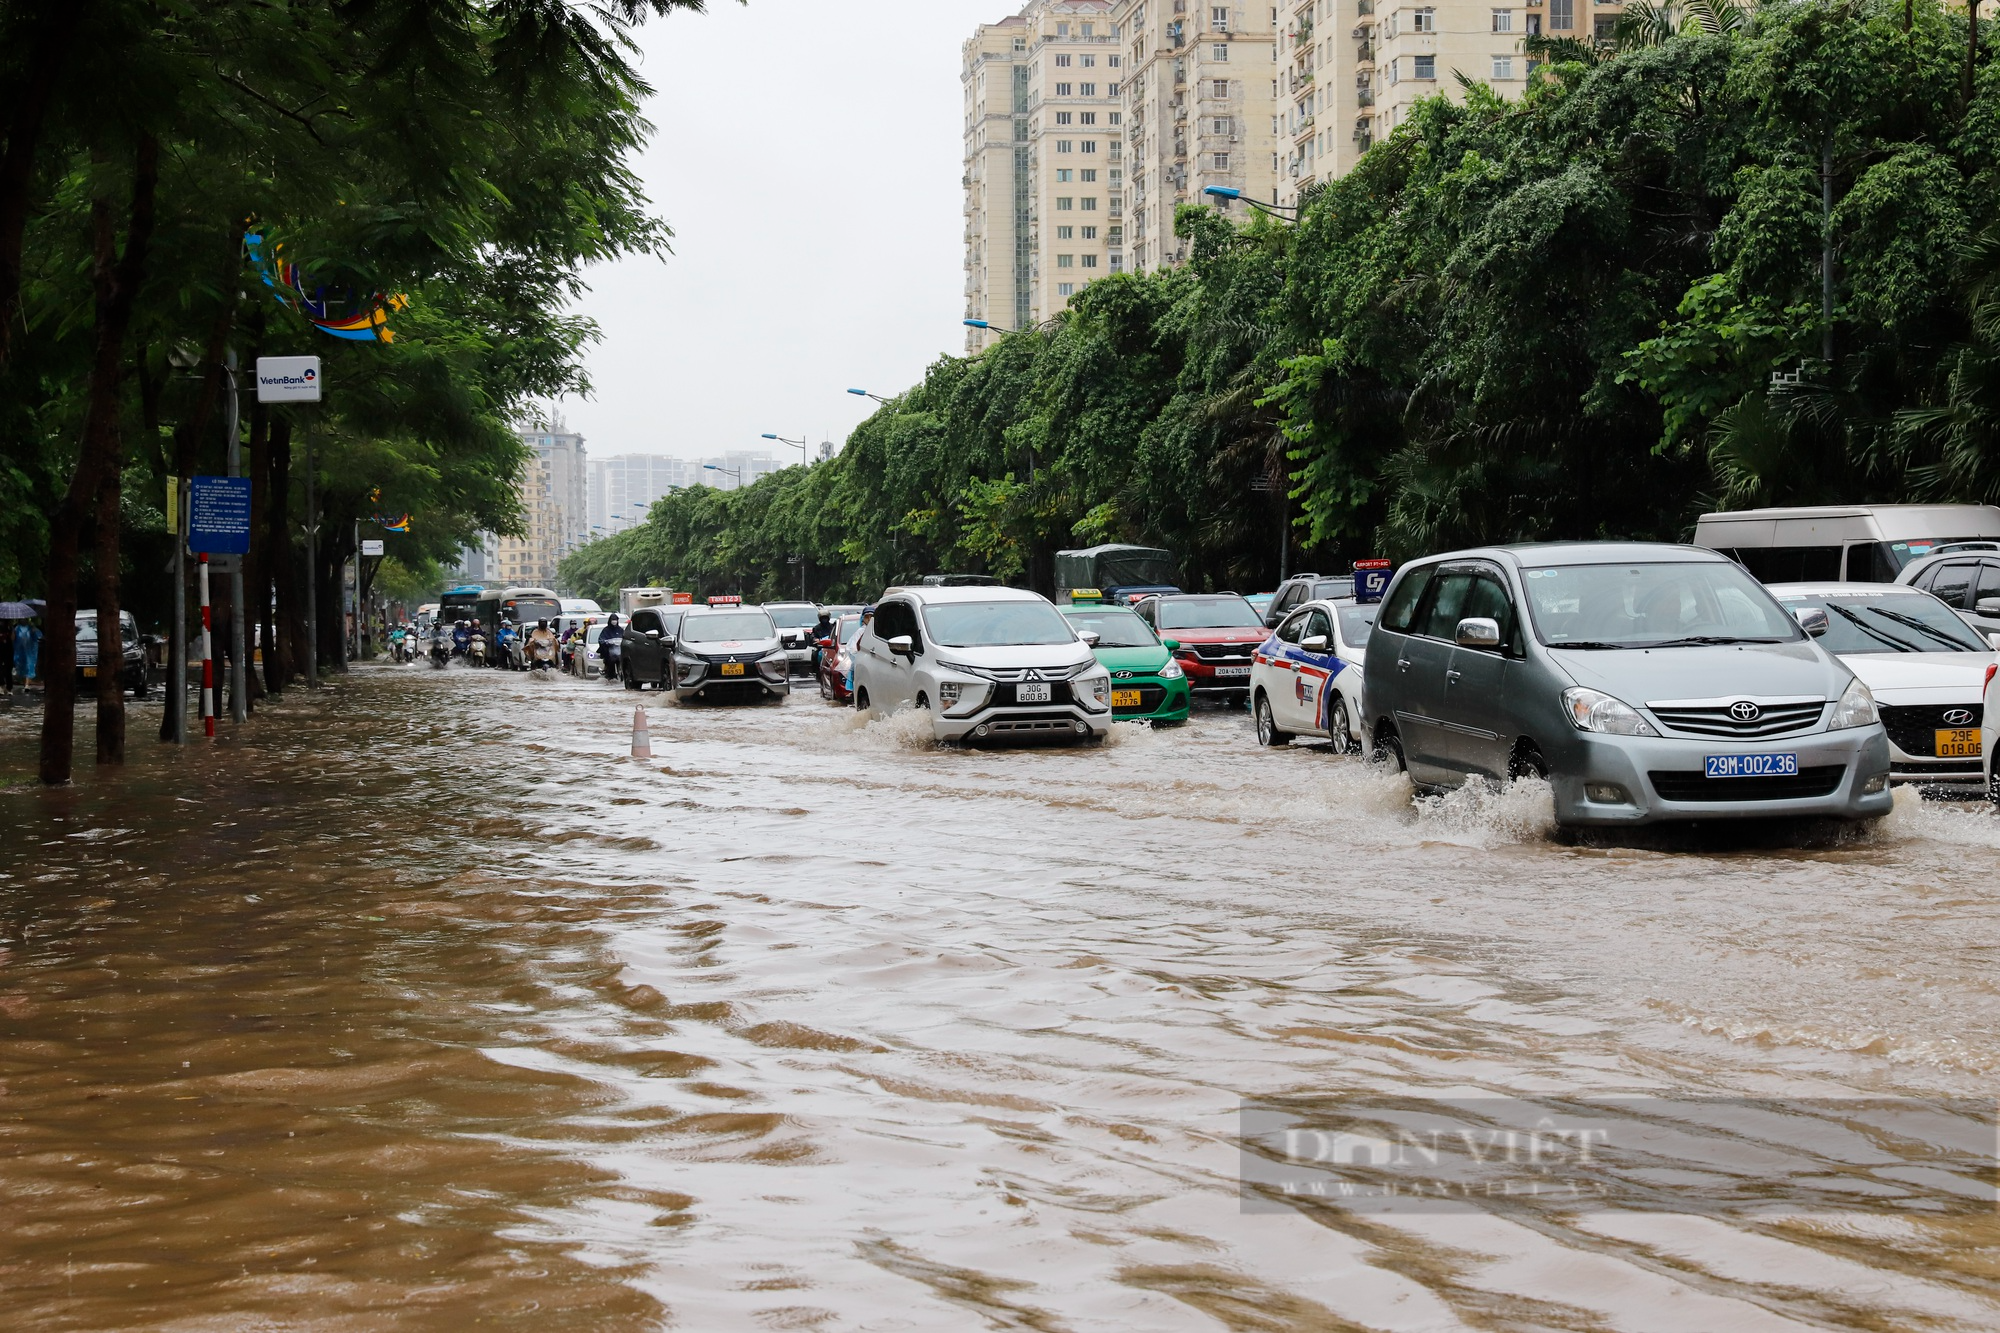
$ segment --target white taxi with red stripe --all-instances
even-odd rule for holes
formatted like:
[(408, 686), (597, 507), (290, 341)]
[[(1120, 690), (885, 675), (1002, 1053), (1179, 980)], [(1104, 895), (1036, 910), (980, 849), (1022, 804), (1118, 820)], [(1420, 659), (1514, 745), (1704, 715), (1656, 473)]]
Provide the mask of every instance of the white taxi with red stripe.
[(1366, 646), (1379, 606), (1343, 599), (1308, 602), (1283, 618), (1253, 656), (1250, 680), (1250, 704), (1260, 745), (1281, 747), (1298, 735), (1328, 738), (1337, 753), (1359, 753), (1364, 749), (1363, 664)]

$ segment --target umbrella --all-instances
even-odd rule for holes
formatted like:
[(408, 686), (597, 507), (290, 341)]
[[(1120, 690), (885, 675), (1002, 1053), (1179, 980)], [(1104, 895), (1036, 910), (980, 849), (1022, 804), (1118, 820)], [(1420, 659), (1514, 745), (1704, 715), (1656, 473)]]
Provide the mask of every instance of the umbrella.
[(33, 603), (22, 602), (0, 602), (0, 620), (22, 620), (31, 619), (40, 614)]

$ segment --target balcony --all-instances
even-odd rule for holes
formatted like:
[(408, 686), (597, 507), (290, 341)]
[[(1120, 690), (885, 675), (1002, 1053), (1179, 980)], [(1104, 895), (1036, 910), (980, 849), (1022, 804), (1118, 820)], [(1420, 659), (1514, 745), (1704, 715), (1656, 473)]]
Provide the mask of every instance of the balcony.
[(1356, 88), (1356, 101), (1358, 106), (1369, 107), (1375, 104), (1375, 95), (1371, 88)]
[(1375, 11), (1375, 5), (1374, 0), (1358, 0), (1357, 9), (1357, 14), (1364, 17), (1373, 15)]
[(1356, 57), (1357, 63), (1373, 63), (1375, 50), (1372, 40), (1365, 40), (1358, 43), (1356, 49)]

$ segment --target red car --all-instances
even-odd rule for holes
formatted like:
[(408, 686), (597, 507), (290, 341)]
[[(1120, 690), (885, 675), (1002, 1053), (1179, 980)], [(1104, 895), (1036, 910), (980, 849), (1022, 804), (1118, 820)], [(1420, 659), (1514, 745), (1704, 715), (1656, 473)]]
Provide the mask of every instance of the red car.
[(1133, 608), (1174, 650), (1174, 655), (1187, 676), (1190, 688), (1197, 694), (1229, 694), (1239, 698), (1247, 697), (1252, 660), (1256, 650), (1271, 634), (1253, 605), (1236, 593), (1213, 594), (1163, 594), (1145, 598)]
[(835, 623), (835, 638), (818, 641), (821, 646), (817, 670), (819, 690), (823, 699), (841, 705), (851, 704), (851, 693), (848, 685), (849, 657), (860, 630), (861, 617), (858, 613), (839, 616)]

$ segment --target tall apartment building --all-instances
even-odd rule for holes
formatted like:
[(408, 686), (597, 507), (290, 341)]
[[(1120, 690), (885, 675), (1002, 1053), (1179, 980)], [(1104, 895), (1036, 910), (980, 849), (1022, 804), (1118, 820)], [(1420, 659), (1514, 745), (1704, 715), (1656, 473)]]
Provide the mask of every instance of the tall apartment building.
[(555, 416), (551, 430), (522, 429), (518, 435), (544, 465), (548, 519), (551, 526), (554, 554), (557, 561), (584, 543), (589, 535), (589, 464), (582, 435), (566, 431), (560, 415)]
[(1258, 199), (1278, 202), (1277, 75), (1276, 9), (1262, 0), (1120, 0), (1115, 17), (1126, 47), (1125, 120), (1130, 151), (1128, 193), (1132, 266), (1135, 272), (1175, 264), (1186, 257), (1173, 232), (1175, 208), (1182, 203), (1212, 203), (1203, 193), (1209, 187), (1228, 187)]
[[(999, 328), (1025, 328), (1054, 317), (1088, 281), (1126, 268), (1122, 81), (1123, 59), (1111, 0), (1032, 0), (1019, 14), (980, 28), (963, 47), (962, 76), (965, 104), (966, 317), (988, 320)], [(968, 329), (967, 351), (975, 353), (999, 335)]]
[(559, 542), (562, 526), (554, 501), (553, 470), (550, 459), (538, 450), (525, 466), (517, 486), (524, 517), (524, 533), (518, 536), (488, 534), (484, 542), (483, 576), (478, 581), (505, 586), (536, 586), (554, 588), (560, 559)]
[(1531, 64), (1521, 50), (1522, 39), (1534, 33), (1604, 39), (1615, 24), (1623, 4), (1579, 0), (1286, 0), (1286, 29), (1281, 39), (1281, 201), (1292, 205), (1309, 188), (1347, 173), (1369, 147), (1407, 119), (1415, 102), (1442, 92), (1456, 100), (1464, 99), (1457, 75), (1485, 83), (1501, 96), (1519, 96), (1525, 87)]
[(678, 458), (641, 454), (631, 454), (590, 461), (590, 496), (588, 516), (593, 535), (609, 535), (644, 521), (645, 511), (656, 501), (677, 488), (698, 484), (699, 465)]

